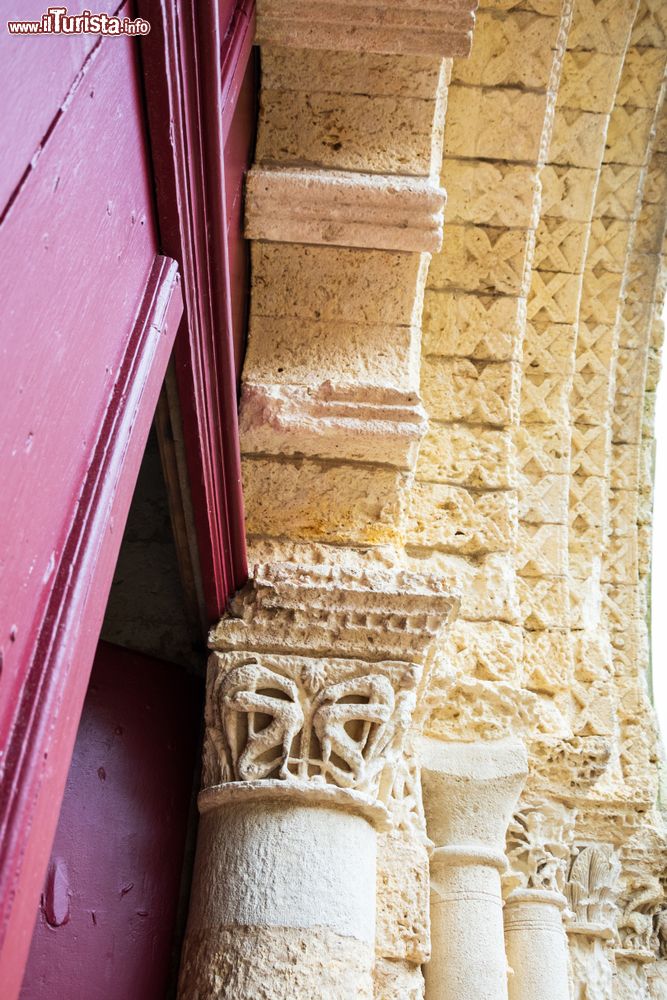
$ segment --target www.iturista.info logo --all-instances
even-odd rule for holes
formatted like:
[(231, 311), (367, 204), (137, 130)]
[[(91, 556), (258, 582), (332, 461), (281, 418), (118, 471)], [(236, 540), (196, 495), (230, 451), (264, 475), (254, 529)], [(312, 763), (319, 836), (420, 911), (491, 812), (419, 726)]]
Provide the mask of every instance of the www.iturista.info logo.
[(142, 18), (119, 17), (115, 15), (104, 13), (95, 14), (86, 9), (77, 14), (69, 14), (67, 7), (56, 6), (48, 8), (39, 20), (11, 20), (6, 23), (10, 34), (19, 35), (64, 34), (94, 34), (118, 36), (123, 35), (138, 36), (150, 33), (150, 23)]

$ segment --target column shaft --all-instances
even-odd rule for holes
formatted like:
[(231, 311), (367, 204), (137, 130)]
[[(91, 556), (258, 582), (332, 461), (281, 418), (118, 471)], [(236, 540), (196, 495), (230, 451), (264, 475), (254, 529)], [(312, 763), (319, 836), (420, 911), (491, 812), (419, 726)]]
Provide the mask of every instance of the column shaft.
[(509, 984), (509, 1000), (570, 1000), (568, 977), (568, 960), (567, 941), (561, 915), (566, 902), (560, 893), (534, 889), (514, 891), (506, 901), (504, 917), (507, 961), (510, 967)]

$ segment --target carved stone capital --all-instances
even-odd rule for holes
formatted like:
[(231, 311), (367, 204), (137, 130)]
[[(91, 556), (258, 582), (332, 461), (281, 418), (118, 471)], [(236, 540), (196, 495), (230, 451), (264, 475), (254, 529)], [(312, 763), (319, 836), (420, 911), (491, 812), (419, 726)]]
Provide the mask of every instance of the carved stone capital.
[(422, 770), (422, 782), (428, 834), (436, 846), (432, 860), (464, 864), (469, 854), (471, 863), (489, 864), (502, 869), (506, 866), (505, 851), (506, 831), (527, 774), (527, 757), (523, 742), (516, 740), (504, 740), (485, 743), (446, 743), (430, 738), (422, 738), (419, 742)]
[(510, 869), (505, 880), (506, 887), (515, 890), (543, 890), (559, 894), (562, 898), (570, 855), (570, 845), (574, 834), (576, 811), (554, 800), (522, 803), (510, 822), (507, 837), (507, 856)]
[(292, 47), (391, 54), (408, 54), (466, 57), (470, 51), (477, 0), (300, 0), (257, 0), (257, 43)]
[(450, 615), (455, 601), (433, 582), (409, 574), (379, 570), (366, 575), (334, 567), (276, 564), (258, 567), (250, 584), (232, 602), (229, 612), (212, 633), (207, 690), (204, 790), (199, 798), (202, 812), (243, 793), (248, 798), (293, 796), (297, 799), (345, 806), (376, 821), (387, 814), (387, 805), (404, 820), (396, 802), (404, 798), (408, 776), (403, 767), (403, 744), (413, 716), (430, 643)]

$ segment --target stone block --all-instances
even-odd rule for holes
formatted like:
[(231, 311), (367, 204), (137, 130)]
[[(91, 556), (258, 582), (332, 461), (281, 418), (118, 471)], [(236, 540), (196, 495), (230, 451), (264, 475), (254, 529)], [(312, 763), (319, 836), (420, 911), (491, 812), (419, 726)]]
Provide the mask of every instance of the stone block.
[(626, 298), (631, 301), (636, 300), (650, 302), (654, 300), (659, 273), (661, 269), (661, 261), (657, 254), (647, 253), (634, 248), (628, 259), (627, 266), (627, 286)]
[[(559, 18), (541, 16), (531, 12), (518, 10), (501, 14), (483, 10), (478, 15), (470, 58), (456, 61), (453, 68), (452, 80), (463, 84), (488, 87), (513, 86), (529, 89), (547, 91), (559, 27)], [(516, 58), (516, 51), (521, 51), (521, 59)]]
[(437, 482), (483, 489), (511, 489), (515, 484), (514, 453), (510, 431), (455, 425), (431, 424), (421, 445), (417, 466), (417, 478), (424, 482)]
[(572, 681), (573, 668), (570, 636), (567, 631), (543, 630), (539, 631), (524, 631), (522, 684), (530, 690), (550, 694), (554, 694), (568, 689)]
[(520, 678), (524, 644), (524, 633), (520, 627), (497, 621), (475, 622), (458, 620), (445, 630), (439, 646), (440, 655), (435, 668), (472, 678), (494, 681), (517, 682)]
[(637, 350), (645, 350), (651, 330), (653, 314), (653, 307), (651, 303), (626, 298), (621, 311), (619, 323), (619, 347)]
[(424, 979), (420, 966), (408, 962), (386, 959), (377, 955), (373, 971), (373, 1000), (424, 1000)]
[(639, 444), (642, 434), (642, 422), (643, 410), (641, 406), (637, 406), (637, 399), (633, 396), (619, 396), (614, 397), (614, 403), (611, 413), (611, 439), (614, 444)]
[(239, 427), (242, 451), (246, 454), (305, 456), (340, 461), (375, 462), (381, 454), (383, 463), (410, 470), (416, 459), (418, 447), (427, 425), (426, 417), (416, 395), (403, 394), (385, 390), (373, 393), (369, 389), (324, 383), (318, 386), (270, 385), (245, 382), (241, 401)]
[(567, 423), (570, 411), (569, 404), (570, 391), (572, 382), (571, 378), (555, 375), (550, 375), (528, 371), (524, 372), (521, 388), (521, 422), (525, 424), (536, 423), (548, 424), (553, 422), (560, 423)]
[(637, 170), (632, 166), (614, 162), (604, 162), (599, 173), (599, 179), (595, 201), (595, 216), (605, 216), (616, 219), (629, 220), (633, 217), (640, 176)]
[(604, 324), (611, 326), (615, 323), (620, 304), (621, 291), (623, 279), (623, 274), (605, 270), (601, 266), (593, 270), (584, 271), (581, 293), (580, 310), (580, 318), (589, 325)]
[(615, 106), (610, 118), (608, 127), (604, 157), (604, 163), (640, 165), (644, 162), (646, 156), (649, 137), (654, 116), (653, 109), (641, 107), (637, 108), (629, 106)]
[(664, 204), (644, 203), (641, 207), (638, 217), (633, 249), (640, 253), (660, 253), (664, 236), (665, 219)]
[(619, 535), (613, 534), (609, 536), (602, 561), (601, 578), (602, 583), (625, 584), (632, 584), (637, 582), (639, 573), (637, 527), (628, 535)]
[(521, 483), (526, 479), (530, 482), (535, 482), (549, 474), (566, 474), (569, 470), (569, 425), (565, 424), (542, 424), (522, 425), (515, 431), (515, 439), (517, 455), (517, 462)]
[(566, 107), (599, 114), (609, 114), (613, 108), (616, 91), (623, 62), (621, 54), (611, 54), (585, 49), (568, 49), (564, 55), (562, 72), (557, 101), (557, 108)]
[(476, 362), (466, 359), (453, 359), (428, 356), (423, 359), (421, 373), (421, 394), (424, 405), (430, 417), (439, 421), (489, 424), (500, 427), (509, 426), (518, 417), (521, 369), (517, 362)]
[(529, 524), (521, 522), (519, 526), (516, 554), (516, 569), (518, 574), (523, 577), (562, 576), (567, 572), (567, 526), (555, 524)]
[(424, 299), (423, 322), (423, 354), (453, 357), (466, 357), (482, 360), (508, 361), (518, 358), (522, 339), (526, 305), (524, 299), (473, 295), (462, 292), (444, 292), (427, 290)]
[(328, 381), (368, 387), (373, 389), (386, 388), (402, 392), (419, 391), (419, 352), (420, 330), (409, 326), (364, 325), (338, 320), (308, 320), (301, 318), (260, 316), (255, 313), (251, 319), (243, 376), (248, 382), (285, 383), (306, 386)]
[(330, 247), (255, 242), (252, 247), (253, 279), (252, 316), (291, 317), (300, 320), (332, 321), (337, 320), (359, 324), (420, 325), (427, 260), (416, 254)]
[(664, 48), (644, 47), (632, 46), (626, 53), (618, 91), (616, 97), (615, 105), (655, 109), (656, 99), (665, 70), (667, 54)]
[(591, 217), (598, 176), (596, 170), (566, 166), (547, 164), (540, 173), (542, 192), (541, 210), (543, 216), (565, 219), (588, 223)]
[(258, 129), (256, 157), (258, 163), (310, 166), (375, 173), (429, 176), (433, 168), (432, 157), (433, 131), (437, 126), (437, 103), (408, 97), (376, 97), (364, 94), (336, 94), (320, 92), (271, 90), (263, 88)]
[(606, 115), (567, 107), (560, 107), (555, 117), (548, 158), (550, 163), (598, 170), (604, 146), (608, 120)]
[(449, 90), (445, 131), (445, 155), (449, 157), (475, 158), (529, 162), (537, 162), (543, 122), (546, 111), (546, 95), (521, 90), (517, 88), (501, 88), (497, 89), (473, 88), (452, 85)]
[(536, 323), (529, 321), (526, 325), (523, 347), (523, 362), (524, 370), (542, 374), (559, 374), (563, 376), (569, 376), (574, 372), (577, 337), (577, 327), (573, 324)]
[(611, 54), (622, 53), (625, 49), (633, 22), (636, 9), (634, 2), (619, 4), (614, 0), (598, 0), (593, 4), (586, 2), (575, 6), (572, 25), (568, 39), (568, 47), (574, 49), (582, 49)]
[(377, 902), (376, 951), (385, 958), (411, 961), (417, 964), (428, 960), (430, 955), (429, 902), (429, 865), (426, 847), (413, 836), (400, 831), (379, 834), (377, 852)]
[(627, 490), (611, 489), (609, 493), (609, 526), (611, 531), (620, 534), (627, 534), (637, 523), (639, 511), (638, 506), (638, 493), (633, 490)]
[(614, 489), (637, 489), (639, 484), (640, 447), (636, 445), (626, 444), (612, 444), (611, 449), (610, 478), (610, 486)]
[[(444, 158), (441, 178), (447, 192), (446, 228), (451, 223), (471, 223), (498, 227), (517, 228), (535, 228), (539, 219), (538, 180), (536, 170), (530, 166), (499, 161), (495, 162), (469, 161)], [(578, 206), (585, 200), (580, 187), (571, 191), (570, 200)], [(561, 184), (559, 195), (554, 191), (552, 202), (556, 202), (565, 184)], [(558, 185), (552, 184), (552, 190)]]
[(441, 484), (416, 482), (411, 490), (405, 526), (405, 543), (412, 547), (432, 548), (442, 551), (471, 555), (482, 553), (511, 551), (516, 539), (517, 508), (516, 494), (511, 491), (496, 491), (474, 494), (465, 489)]
[(432, 252), (441, 249), (445, 193), (429, 180), (298, 168), (269, 169), (254, 166), (246, 179), (245, 234), (247, 238), (273, 241), (396, 250)]
[(570, 470), (572, 475), (589, 476), (605, 476), (607, 469), (607, 454), (609, 434), (607, 428), (602, 426), (592, 426), (573, 424), (571, 439), (571, 465)]
[(665, 50), (667, 46), (667, 14), (661, 0), (642, 0), (633, 25), (629, 43), (633, 47), (647, 47)]
[(588, 227), (585, 223), (543, 216), (537, 230), (533, 268), (542, 271), (558, 271), (577, 274), (583, 271), (588, 241)]
[(545, 523), (565, 524), (568, 520), (569, 475), (546, 475), (535, 479), (534, 482), (523, 482), (519, 494), (519, 505), (518, 509), (519, 517), (523, 522), (540, 524)]
[(262, 50), (262, 82), (268, 91), (313, 91), (337, 94), (366, 94), (372, 96), (436, 100), (443, 85), (443, 65), (441, 58), (424, 55), (406, 55), (398, 59), (392, 56), (366, 52), (350, 52), (287, 48), (275, 45), (263, 45)]
[(607, 271), (624, 272), (631, 229), (629, 222), (625, 220), (613, 219), (605, 217), (597, 217), (592, 220), (585, 267), (589, 270), (595, 270), (602, 268)]
[(480, 9), (499, 12), (522, 11), (531, 12), (547, 16), (556, 17), (560, 16), (561, 10), (561, 5), (560, 0), (481, 0)]
[(581, 275), (564, 273), (557, 271), (545, 271), (533, 270), (530, 291), (528, 298), (528, 317), (532, 322), (573, 324), (577, 321), (579, 299), (581, 288)]
[(517, 577), (516, 585), (519, 602), (520, 619), (525, 628), (532, 630), (539, 630), (555, 628), (567, 628), (569, 623), (569, 597), (566, 579), (562, 577)]
[(441, 4), (432, 3), (415, 5), (414, 0), (372, 0), (356, 0), (352, 8), (347, 0), (312, 0), (296, 5), (290, 0), (260, 0), (257, 12), (257, 41), (261, 44), (277, 44), (299, 48), (387, 53), (398, 55), (413, 53), (465, 57), (469, 54), (474, 20), (475, 3)]
[(518, 296), (526, 293), (527, 266), (533, 244), (533, 231), (527, 230), (447, 223), (442, 251), (432, 258), (426, 286), (436, 289), (456, 289), (487, 294), (502, 294)]
[(381, 544), (398, 540), (403, 494), (406, 488), (406, 475), (388, 467), (371, 467), (343, 465), (327, 465), (304, 459), (295, 461), (245, 458), (243, 462), (243, 476), (247, 534), (258, 534), (334, 542), (357, 542), (363, 544)]
[(594, 374), (586, 372), (576, 372), (574, 378), (570, 406), (571, 419), (578, 424), (595, 426), (604, 424), (607, 420), (610, 412), (612, 399), (611, 392), (611, 373)]
[(645, 385), (645, 379), (647, 359), (643, 351), (633, 350), (622, 347), (618, 350), (615, 374), (615, 390), (617, 395), (627, 395), (635, 397), (643, 396)]
[(415, 572), (436, 575), (443, 585), (462, 596), (458, 621), (498, 621), (516, 624), (518, 619), (517, 584), (512, 555), (507, 553), (495, 553), (473, 557), (464, 557), (453, 554), (408, 549), (408, 567)]
[(576, 372), (591, 374), (603, 374), (610, 373), (615, 360), (614, 329), (612, 325), (589, 323), (580, 319), (578, 326), (578, 333), (576, 349)]
[(646, 392), (656, 392), (661, 373), (662, 361), (662, 354), (661, 350), (650, 347), (647, 353), (645, 380), (645, 388)]
[(601, 538), (608, 519), (608, 484), (606, 480), (600, 477), (575, 475), (570, 478), (570, 531), (573, 539)]
[(600, 596), (599, 573), (599, 562), (593, 571), (586, 574), (583, 579), (574, 577), (571, 571), (568, 579), (569, 613), (569, 627), (574, 630), (598, 630), (600, 626)]
[(601, 630), (597, 634), (573, 632), (569, 636), (573, 662), (573, 670), (575, 680), (582, 683), (609, 682), (612, 674), (612, 649), (607, 635)]
[(652, 155), (646, 176), (642, 195), (644, 204), (663, 205), (667, 199), (667, 154), (654, 151)]

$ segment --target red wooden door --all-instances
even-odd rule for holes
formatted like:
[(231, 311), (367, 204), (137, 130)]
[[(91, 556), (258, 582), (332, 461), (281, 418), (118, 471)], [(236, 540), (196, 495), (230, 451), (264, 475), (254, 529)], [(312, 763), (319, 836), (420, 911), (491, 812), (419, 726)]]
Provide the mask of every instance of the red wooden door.
[[(0, 979), (3, 1000), (17, 995), (86, 687), (135, 480), (183, 306), (177, 264), (160, 254), (153, 202), (153, 184), (136, 41), (120, 38), (15, 37), (0, 33), (0, 67), (10, 67), (12, 101), (0, 101), (0, 150), (14, 150), (3, 158), (0, 215), (0, 451), (2, 517), (0, 521)], [(30, 4), (16, 3), (4, 6), (3, 16), (29, 16)]]
[(195, 680), (180, 668), (103, 643), (98, 649), (85, 701), (22, 989), (21, 1000), (164, 1000), (172, 956), (173, 936), (199, 730), (200, 698)]

